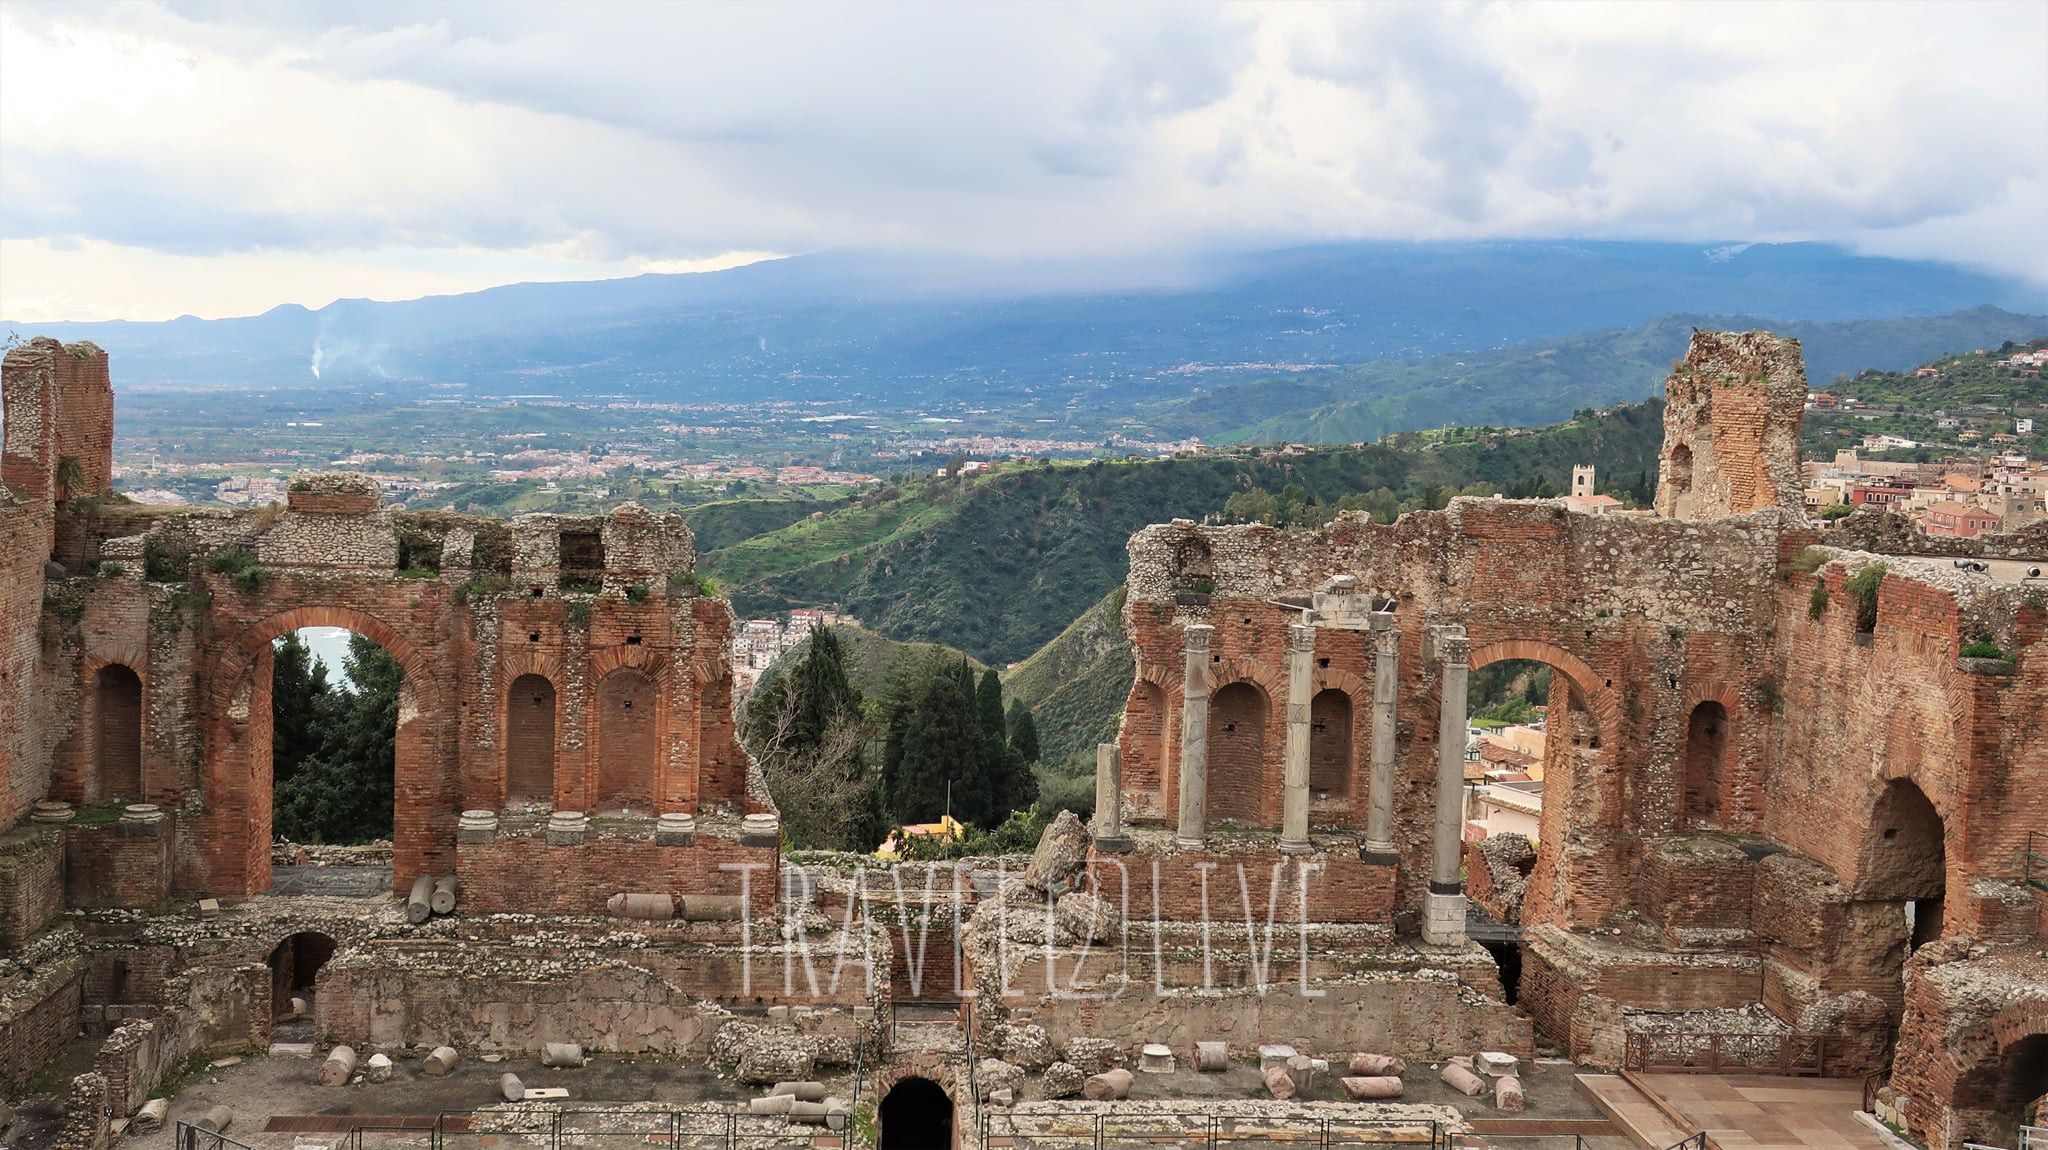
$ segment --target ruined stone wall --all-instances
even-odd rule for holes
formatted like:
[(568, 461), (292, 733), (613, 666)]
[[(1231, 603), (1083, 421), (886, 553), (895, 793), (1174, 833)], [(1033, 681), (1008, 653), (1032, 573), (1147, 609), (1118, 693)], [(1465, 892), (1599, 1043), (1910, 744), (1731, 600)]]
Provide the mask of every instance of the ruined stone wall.
[[(1318, 532), (1170, 524), (1134, 535), (1125, 619), (1139, 665), (1119, 739), (1127, 767), (1125, 801), (1135, 821), (1172, 821), (1177, 804), (1184, 626), (1213, 625), (1207, 671), (1211, 693), (1244, 683), (1268, 699), (1259, 826), (1278, 827), (1286, 697), (1284, 637), (1302, 602), (1334, 575), (1355, 576), (1360, 597), (1392, 605), (1400, 638), (1394, 830), (1403, 860), (1397, 906), (1418, 904), (1427, 864), (1434, 798), (1438, 669), (1424, 642), (1431, 625), (1460, 623), (1470, 636), (1473, 666), (1501, 659), (1539, 659), (1561, 670), (1546, 785), (1567, 800), (1545, 806), (1546, 830), (1579, 846), (1562, 868), (1555, 855), (1531, 882), (1535, 913), (1588, 924), (1629, 905), (1633, 892), (1620, 836), (1666, 834), (1681, 828), (1684, 731), (1692, 708), (1709, 699), (1727, 707), (1733, 729), (1722, 785), (1720, 826), (1749, 830), (1762, 815), (1766, 715), (1754, 668), (1770, 665), (1775, 557), (1798, 533), (1774, 510), (1706, 525), (1648, 518), (1575, 516), (1558, 503), (1459, 499), (1445, 512), (1411, 514), (1388, 526), (1346, 514)], [(1343, 801), (1319, 802), (1311, 826), (1362, 832), (1368, 812), (1374, 661), (1361, 631), (1317, 628), (1312, 690), (1341, 690), (1351, 702), (1352, 784)]]
[(42, 649), (43, 581), (44, 565), (50, 554), (52, 514), (48, 507), (16, 500), (7, 490), (0, 490), (0, 826), (11, 825), (48, 792), (51, 767), (43, 720), (43, 696), (37, 689)]
[(543, 828), (499, 833), (491, 842), (459, 844), (455, 869), (465, 906), (482, 911), (539, 914), (602, 915), (611, 895), (632, 892), (748, 896), (755, 913), (771, 913), (777, 897), (780, 853), (774, 846), (746, 846), (739, 839), (737, 819), (720, 828), (702, 827), (689, 846), (668, 846), (655, 843), (650, 819), (627, 825), (597, 825), (581, 843), (551, 845)]
[(1709, 520), (1777, 507), (1798, 518), (1804, 515), (1798, 440), (1807, 389), (1799, 344), (1761, 331), (1730, 333), (1695, 331), (1684, 359), (1676, 365), (1666, 384), (1665, 429), (1656, 502), (1657, 514), (1668, 518)]
[[(681, 521), (630, 507), (587, 524), (631, 569), (598, 572), (604, 587), (561, 579), (563, 553), (532, 543), (556, 528), (390, 511), (363, 476), (312, 476), (293, 481), (288, 507), (245, 514), (198, 513), (157, 517), (144, 535), (87, 540), (112, 565), (61, 581), (41, 612), (37, 704), (50, 712), (31, 723), (31, 751), (46, 747), (55, 777), (19, 789), (76, 803), (145, 798), (176, 810), (168, 861), (140, 859), (131, 844), (96, 846), (80, 835), (80, 876), (93, 904), (143, 905), (163, 895), (93, 878), (122, 868), (175, 877), (176, 889), (236, 895), (268, 888), (270, 824), (269, 642), (307, 626), (340, 626), (368, 637), (394, 655), (403, 669), (398, 736), (395, 882), (404, 888), (416, 874), (455, 872), (455, 825), (460, 811), (507, 806), (507, 692), (520, 675), (541, 675), (556, 692), (554, 771), (547, 799), (559, 810), (599, 810), (600, 685), (614, 673), (643, 677), (652, 693), (634, 719), (650, 736), (641, 754), (625, 755), (631, 785), (621, 792), (643, 818), (662, 811), (747, 813), (773, 809), (751, 777), (730, 716), (730, 608), (652, 565), (695, 558)], [(143, 688), (139, 729), (107, 738), (95, 703), (98, 676), (109, 667), (133, 671)], [(142, 747), (139, 794), (109, 780), (109, 752), (138, 741)]]
[(63, 839), (60, 831), (32, 824), (0, 832), (0, 955), (12, 955), (50, 924), (63, 911)]
[(0, 1094), (7, 1094), (44, 1072), (66, 1043), (79, 1033), (81, 999), (86, 962), (75, 954), (43, 956), (47, 961), (23, 962), (18, 970), (7, 970), (0, 984), (5, 993), (0, 995)]
[(107, 1083), (107, 1102), (116, 1116), (128, 1116), (146, 1102), (165, 1079), (181, 1073), (193, 1058), (262, 1050), (270, 1030), (270, 971), (262, 965), (186, 970), (168, 982), (165, 995), (174, 1005), (150, 1016), (126, 1021), (111, 1032), (95, 1058), (94, 1069)]

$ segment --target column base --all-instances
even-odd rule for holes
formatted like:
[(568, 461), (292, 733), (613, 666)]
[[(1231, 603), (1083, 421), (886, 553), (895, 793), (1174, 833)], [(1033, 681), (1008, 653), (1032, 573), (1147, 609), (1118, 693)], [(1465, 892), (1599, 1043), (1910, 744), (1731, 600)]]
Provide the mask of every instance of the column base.
[(1464, 894), (1441, 894), (1432, 892), (1426, 895), (1422, 933), (1424, 941), (1434, 945), (1463, 945), (1467, 940), (1467, 900)]
[(1119, 854), (1129, 853), (1134, 847), (1133, 839), (1125, 835), (1098, 835), (1092, 838), (1092, 846), (1099, 852)]
[(1381, 866), (1398, 866), (1400, 859), (1399, 854), (1392, 845), (1373, 844), (1369, 842), (1359, 850), (1359, 858), (1368, 865)]
[(1306, 838), (1298, 840), (1290, 840), (1283, 837), (1277, 843), (1277, 849), (1278, 853), (1295, 855), (1311, 853), (1313, 849), (1312, 844)]
[(1201, 836), (1190, 836), (1177, 834), (1175, 840), (1177, 846), (1183, 849), (1198, 850), (1205, 848), (1205, 838)]

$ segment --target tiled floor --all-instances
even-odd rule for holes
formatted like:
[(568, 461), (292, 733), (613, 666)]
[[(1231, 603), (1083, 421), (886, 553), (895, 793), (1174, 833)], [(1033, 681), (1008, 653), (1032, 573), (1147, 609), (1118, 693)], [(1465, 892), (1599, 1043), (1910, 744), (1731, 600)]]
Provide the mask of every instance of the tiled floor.
[(1704, 1129), (1726, 1150), (1886, 1150), (1886, 1143), (1854, 1117), (1862, 1099), (1859, 1081), (1787, 1077), (1650, 1074), (1639, 1076), (1645, 1085), (1699, 1128)]

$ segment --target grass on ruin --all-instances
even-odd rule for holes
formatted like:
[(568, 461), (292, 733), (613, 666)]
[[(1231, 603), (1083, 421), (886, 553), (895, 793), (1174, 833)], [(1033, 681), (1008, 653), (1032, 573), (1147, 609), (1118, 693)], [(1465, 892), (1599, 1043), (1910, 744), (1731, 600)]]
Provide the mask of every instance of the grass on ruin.
[(71, 824), (82, 826), (103, 826), (117, 823), (126, 805), (126, 802), (116, 800), (76, 808)]

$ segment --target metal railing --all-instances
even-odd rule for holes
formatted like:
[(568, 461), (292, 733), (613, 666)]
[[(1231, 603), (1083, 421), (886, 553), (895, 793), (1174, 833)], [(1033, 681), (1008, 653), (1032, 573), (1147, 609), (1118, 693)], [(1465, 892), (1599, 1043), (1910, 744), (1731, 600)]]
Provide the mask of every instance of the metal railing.
[[(989, 1110), (982, 1113), (977, 1125), (984, 1150), (1006, 1147), (1012, 1150), (1151, 1150), (1168, 1145), (1187, 1150), (1224, 1150), (1228, 1148), (1268, 1146), (1305, 1150), (1448, 1150), (1453, 1144), (1437, 1122), (1289, 1116), (1224, 1116), (1176, 1118), (1169, 1115), (1117, 1115), (1104, 1113), (1036, 1114)], [(1467, 1142), (1466, 1146), (1484, 1146), (1484, 1142)]]
[(1879, 1092), (1889, 1083), (1891, 1073), (1888, 1068), (1875, 1071), (1864, 1077), (1862, 1087), (1861, 1111), (1875, 1115)]
[(178, 1150), (251, 1150), (247, 1145), (218, 1131), (192, 1126), (180, 1121), (174, 1125), (174, 1138)]
[(1638, 1032), (1627, 1035), (1623, 1067), (1635, 1072), (1696, 1074), (1761, 1073), (1794, 1076), (1826, 1076), (1829, 1035), (1768, 1032), (1727, 1033), (1678, 1031), (1674, 1032)]

